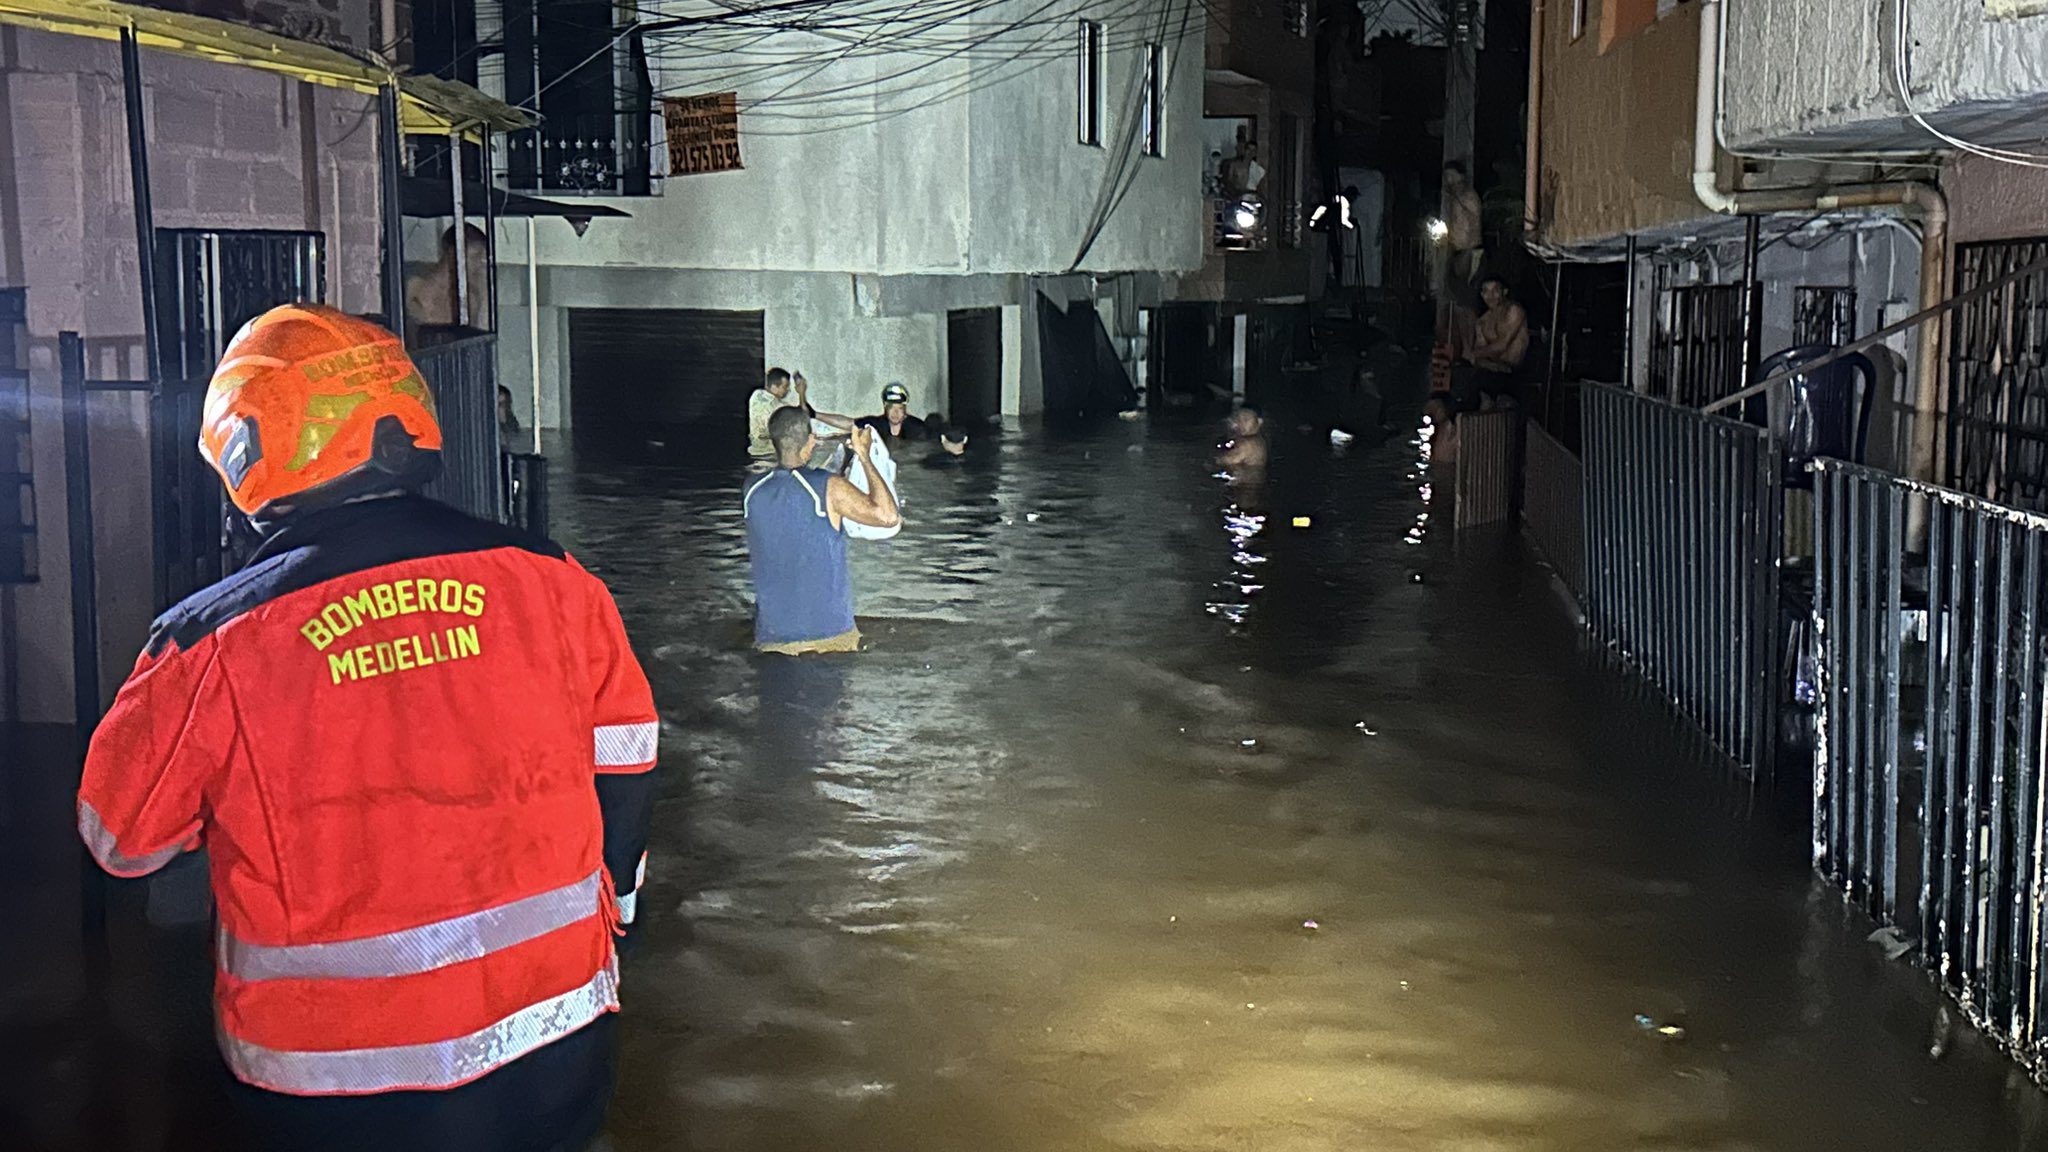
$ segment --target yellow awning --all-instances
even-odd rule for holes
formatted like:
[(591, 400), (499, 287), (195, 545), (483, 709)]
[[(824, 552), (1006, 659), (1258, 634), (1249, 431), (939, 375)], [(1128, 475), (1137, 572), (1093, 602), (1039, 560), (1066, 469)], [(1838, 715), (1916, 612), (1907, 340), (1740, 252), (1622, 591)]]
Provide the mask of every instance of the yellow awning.
[(533, 126), (532, 116), (465, 84), (429, 76), (398, 75), (366, 53), (362, 56), (219, 19), (162, 10), (120, 0), (0, 0), (0, 22), (95, 39), (118, 40), (123, 30), (133, 28), (140, 47), (270, 72), (315, 84), (372, 94), (395, 79), (401, 91), (401, 130), (411, 133), (444, 134), (458, 128), (471, 135), (479, 131), (511, 131)]

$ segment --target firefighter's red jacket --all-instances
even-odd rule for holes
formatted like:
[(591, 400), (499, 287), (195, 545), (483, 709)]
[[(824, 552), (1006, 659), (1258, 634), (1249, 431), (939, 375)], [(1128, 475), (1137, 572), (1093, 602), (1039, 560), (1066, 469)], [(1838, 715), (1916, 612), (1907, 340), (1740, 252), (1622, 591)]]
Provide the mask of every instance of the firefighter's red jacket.
[(618, 1007), (614, 930), (637, 896), (658, 727), (650, 690), (607, 589), (554, 545), (410, 496), (313, 513), (271, 538), (246, 569), (167, 613), (92, 741), (77, 806), (81, 834), (99, 862), (119, 877), (148, 874), (188, 849), (207, 849), (218, 912), (216, 1004), (222, 1053), (240, 1080), (275, 1091), (308, 1096), (447, 1088), (479, 1078)]

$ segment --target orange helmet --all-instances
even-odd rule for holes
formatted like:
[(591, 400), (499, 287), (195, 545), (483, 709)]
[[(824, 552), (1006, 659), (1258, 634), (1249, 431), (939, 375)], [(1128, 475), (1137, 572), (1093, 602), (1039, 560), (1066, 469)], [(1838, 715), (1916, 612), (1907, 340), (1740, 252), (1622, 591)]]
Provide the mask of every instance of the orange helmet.
[(383, 488), (416, 486), (433, 477), (443, 441), (431, 392), (397, 336), (373, 323), (318, 304), (279, 306), (248, 322), (228, 345), (208, 387), (198, 440), (201, 454), (221, 477), (235, 506), (251, 515), (328, 502)]

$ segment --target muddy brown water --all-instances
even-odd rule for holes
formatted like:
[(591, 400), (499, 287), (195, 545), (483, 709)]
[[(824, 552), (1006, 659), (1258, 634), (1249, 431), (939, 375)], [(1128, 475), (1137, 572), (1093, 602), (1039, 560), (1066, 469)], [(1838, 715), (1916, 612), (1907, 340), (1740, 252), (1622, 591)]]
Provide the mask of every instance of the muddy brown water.
[[(608, 1136), (618, 1152), (1321, 1152), (1325, 1150), (2008, 1150), (2043, 1146), (2041, 1096), (2000, 1060), (1967, 1041), (1938, 1063), (1926, 1055), (1935, 1002), (1912, 971), (1882, 962), (1838, 897), (1809, 881), (1795, 844), (1655, 705), (1590, 659), (1539, 565), (1501, 532), (1450, 533), (1446, 491), (1412, 434), (1338, 455), (1324, 440), (1278, 429), (1267, 481), (1234, 488), (1209, 474), (1209, 429), (1115, 425), (1081, 437), (1014, 435), (966, 471), (904, 470), (909, 528), (893, 543), (855, 546), (854, 574), (869, 651), (839, 658), (764, 658), (746, 651), (749, 592), (735, 467), (557, 462), (557, 533), (612, 585), (656, 686), (664, 717), (663, 780), (640, 926), (624, 965), (623, 1069)], [(153, 935), (121, 925), (104, 982), (77, 961), (76, 849), (62, 789), (13, 793), (0, 911), (24, 931), (0, 936), (0, 1149), (227, 1151), (222, 1070), (205, 1026), (205, 932)], [(1685, 1029), (1675, 1040), (1638, 1028), (1636, 1015)]]
[[(1210, 475), (1207, 431), (1118, 426), (1075, 438), (1011, 437), (975, 470), (903, 472), (908, 529), (890, 544), (855, 544), (854, 579), (869, 650), (853, 657), (763, 658), (743, 650), (749, 594), (734, 475), (654, 467), (572, 473), (559, 500), (562, 535), (614, 586), (664, 706), (664, 782), (639, 940), (626, 964), (624, 1070), (610, 1131), (620, 1150), (1118, 1150), (2008, 1149), (2040, 1144), (2040, 1097), (1994, 1057), (1968, 1046), (1938, 1063), (1926, 1056), (1934, 1001), (1908, 971), (1882, 963), (1838, 898), (1811, 882), (1787, 839), (1665, 713), (1589, 660), (1543, 570), (1502, 533), (1451, 534), (1447, 494), (1416, 434), (1348, 452), (1283, 430), (1265, 483), (1235, 488)], [(1684, 1028), (1683, 1040), (1641, 1030), (1636, 1015)]]

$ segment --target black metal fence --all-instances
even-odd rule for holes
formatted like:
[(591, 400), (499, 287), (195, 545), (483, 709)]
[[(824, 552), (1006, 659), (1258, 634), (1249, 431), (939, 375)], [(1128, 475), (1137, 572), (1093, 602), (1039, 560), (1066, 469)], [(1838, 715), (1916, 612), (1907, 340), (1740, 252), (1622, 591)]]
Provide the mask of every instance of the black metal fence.
[(501, 519), (503, 492), (497, 412), (496, 336), (484, 333), (413, 351), (413, 359), (432, 392), (443, 439), (441, 476), (426, 488), (426, 494), (483, 519)]
[[(2048, 789), (2042, 619), (2048, 603), (2048, 518), (1855, 465), (1822, 460), (1816, 464), (1815, 702), (1818, 715), (1814, 804), (1816, 868), (1880, 921), (1921, 937), (1921, 962), (1978, 1027), (2040, 1075), (2048, 1065), (2040, 1015), (2048, 998), (2048, 924), (2042, 902), (2048, 887)], [(1908, 555), (1905, 525), (1918, 510), (1928, 517), (1926, 554)]]
[(154, 479), (152, 487), (152, 518), (155, 529), (155, 584), (157, 608), (166, 609), (240, 566), (226, 531), (232, 520), (220, 480), (197, 451), (207, 380), (168, 381), (151, 395), (150, 432)]
[(501, 487), (505, 500), (506, 521), (537, 535), (548, 535), (549, 522), (548, 459), (540, 454), (506, 452), (501, 457), (502, 472)]
[[(2048, 273), (2037, 273), (2020, 279), (1958, 308), (1952, 317), (1949, 337), (1947, 483), (1959, 490), (2025, 509), (2048, 510)], [(1961, 245), (1956, 252), (1955, 287), (1958, 293), (2009, 275), (2048, 255), (2048, 239)]]
[(1743, 324), (1743, 288), (1739, 285), (1701, 284), (1664, 289), (1664, 314), (1654, 331), (1650, 369), (1652, 394), (1692, 407), (1701, 407), (1739, 390), (1748, 353)]
[(1778, 656), (1778, 566), (1783, 534), (1782, 461), (1765, 431), (1608, 386), (1588, 385), (1582, 400), (1587, 620), (1596, 636), (1635, 667), (1738, 764), (1753, 771), (1768, 771), (1775, 740)]
[(1544, 428), (1532, 422), (1525, 427), (1522, 511), (1525, 532), (1577, 601), (1583, 605), (1586, 596), (1583, 470), (1579, 460)]
[(1518, 482), (1518, 448), (1522, 414), (1519, 410), (1504, 409), (1490, 412), (1470, 413), (1457, 417), (1455, 527), (1462, 528), (1508, 521), (1513, 514)]

